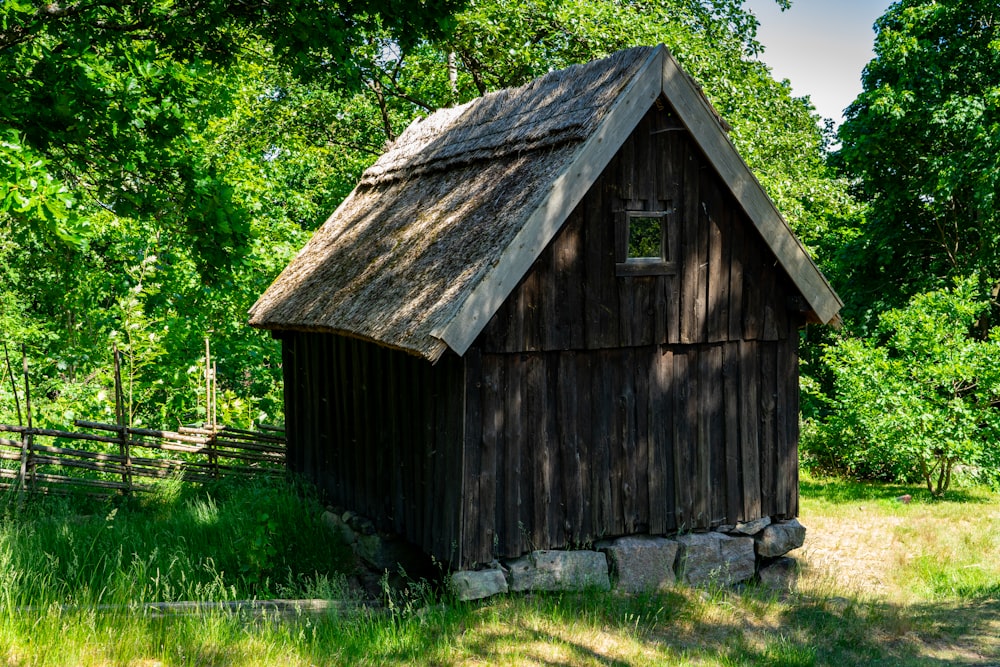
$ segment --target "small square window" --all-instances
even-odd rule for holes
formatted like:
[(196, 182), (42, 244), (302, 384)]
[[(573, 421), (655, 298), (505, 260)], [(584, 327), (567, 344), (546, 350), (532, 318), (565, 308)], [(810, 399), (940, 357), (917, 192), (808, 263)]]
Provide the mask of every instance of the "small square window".
[(666, 214), (647, 214), (643, 212), (628, 212), (628, 244), (626, 261), (633, 259), (665, 259), (665, 228)]
[(660, 211), (628, 210), (620, 211), (616, 217), (616, 273), (620, 276), (662, 275), (676, 273), (676, 263), (674, 259), (674, 247), (676, 243), (676, 227), (673, 210), (669, 208)]

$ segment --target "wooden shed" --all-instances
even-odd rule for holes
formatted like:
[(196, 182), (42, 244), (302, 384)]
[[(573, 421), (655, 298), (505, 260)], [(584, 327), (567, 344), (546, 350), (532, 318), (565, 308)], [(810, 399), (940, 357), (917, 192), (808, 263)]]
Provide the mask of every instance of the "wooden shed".
[(251, 310), (251, 325), (269, 329), (282, 341), (289, 466), (316, 482), (332, 501), (373, 519), (379, 528), (400, 534), (440, 560), (462, 568), (543, 548), (570, 548), (615, 535), (675, 533), (760, 518), (796, 516), (798, 505), (798, 329), (807, 321), (830, 322), (842, 304), (735, 150), (717, 113), (663, 45), (628, 50), (599, 61), (550, 73), (520, 88), (501, 91), (414, 122), (380, 159)]

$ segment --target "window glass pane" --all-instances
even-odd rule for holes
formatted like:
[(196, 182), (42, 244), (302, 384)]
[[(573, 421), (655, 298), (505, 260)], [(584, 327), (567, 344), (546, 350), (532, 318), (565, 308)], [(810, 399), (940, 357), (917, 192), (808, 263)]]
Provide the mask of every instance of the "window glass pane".
[(664, 218), (659, 216), (629, 216), (628, 245), (628, 258), (662, 258), (662, 243)]

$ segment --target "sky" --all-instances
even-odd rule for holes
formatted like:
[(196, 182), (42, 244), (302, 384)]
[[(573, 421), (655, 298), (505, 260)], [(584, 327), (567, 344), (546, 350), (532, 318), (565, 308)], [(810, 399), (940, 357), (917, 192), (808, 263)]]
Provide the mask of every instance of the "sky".
[(873, 23), (892, 4), (890, 0), (793, 0), (790, 10), (781, 13), (775, 0), (745, 0), (745, 7), (751, 10), (759, 19), (758, 40), (766, 47), (760, 59), (772, 68), (775, 79), (789, 79), (795, 96), (809, 96), (818, 113), (825, 118), (832, 118), (838, 126), (842, 120), (842, 111), (861, 93), (861, 71), (873, 57), (872, 47), (874, 39)]

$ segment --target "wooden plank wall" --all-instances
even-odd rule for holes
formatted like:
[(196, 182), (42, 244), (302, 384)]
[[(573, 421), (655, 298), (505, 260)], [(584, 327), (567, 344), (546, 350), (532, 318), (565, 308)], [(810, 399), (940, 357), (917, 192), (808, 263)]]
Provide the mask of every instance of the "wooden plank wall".
[[(637, 347), (596, 351), (553, 351), (518, 354), (475, 354), (482, 369), (481, 383), (471, 386), (467, 404), (477, 404), (465, 429), (478, 431), (479, 439), (470, 439), (465, 464), (466, 488), (462, 551), (464, 567), (537, 549), (584, 546), (604, 537), (636, 533), (667, 534), (767, 516), (794, 516), (797, 512), (797, 481), (794, 470), (797, 415), (795, 401), (779, 402), (776, 397), (798, 394), (797, 379), (776, 363), (779, 357), (795, 358), (794, 336), (781, 341), (740, 341), (694, 346)], [(739, 398), (738, 391), (770, 399), (758, 400)]]
[(289, 468), (316, 483), (329, 501), (373, 519), (379, 529), (398, 533), (445, 563), (458, 559), (462, 427), (464, 361), (449, 353), (435, 366), (419, 358), (359, 340), (329, 334), (286, 332), (282, 333)]
[[(651, 110), (546, 251), (483, 332), (468, 358), (467, 421), (462, 566), (537, 549), (582, 545), (604, 537), (635, 533), (664, 534), (766, 516), (794, 516), (797, 512), (798, 389), (797, 348), (802, 315), (787, 308), (794, 289), (751, 224), (665, 104)], [(672, 276), (615, 277), (614, 211), (624, 208), (675, 209), (678, 271)]]

